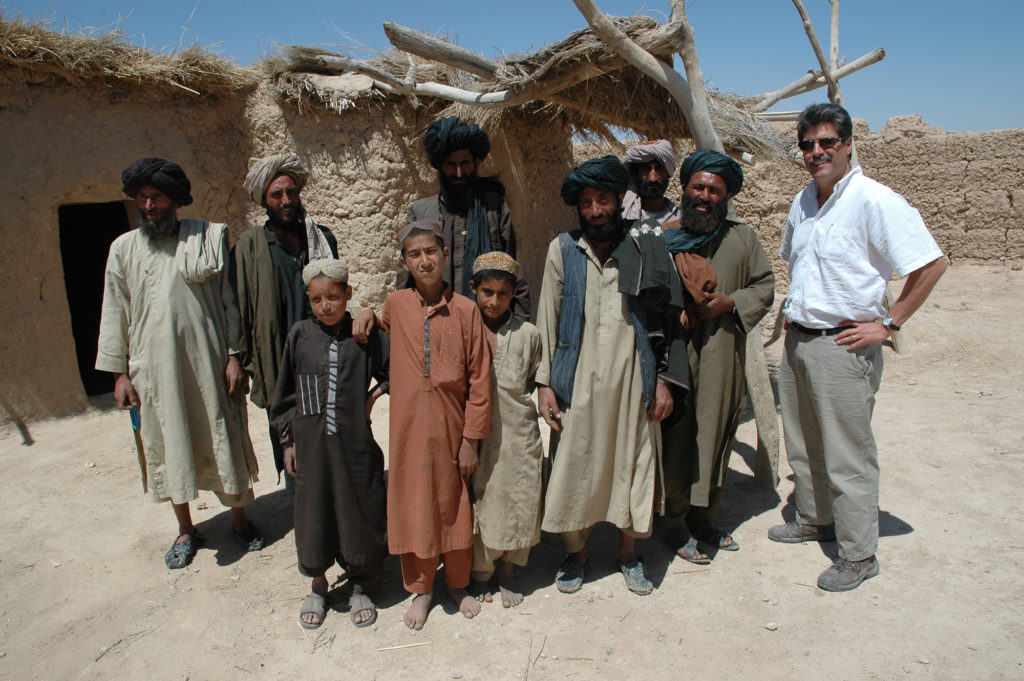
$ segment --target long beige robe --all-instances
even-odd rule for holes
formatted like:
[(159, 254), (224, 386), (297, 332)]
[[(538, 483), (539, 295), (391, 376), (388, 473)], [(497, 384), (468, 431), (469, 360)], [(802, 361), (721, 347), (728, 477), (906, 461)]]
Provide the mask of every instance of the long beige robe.
[(478, 470), (472, 476), (474, 531), (488, 548), (506, 551), (530, 547), (540, 541), (543, 449), (535, 404), (531, 396), (535, 387), (534, 378), (541, 360), (542, 348), (539, 330), (533, 325), (512, 315), (496, 334), (492, 370), (490, 437), (480, 442)]
[(128, 374), (140, 397), (141, 434), (147, 460), (150, 499), (185, 503), (196, 498), (200, 489), (231, 494), (243, 494), (257, 478), (258, 467), (248, 432), (244, 395), (228, 396), (224, 374), (229, 355), (239, 352), (240, 318), (227, 270), (228, 252), (226, 225), (183, 220), (179, 236), (152, 240), (136, 229), (122, 235), (111, 244), (107, 265), (96, 369)]
[(676, 517), (685, 514), (690, 506), (709, 507), (713, 517), (723, 487), (735, 436), (746, 402), (745, 362), (746, 336), (770, 309), (773, 302), (775, 279), (771, 265), (754, 230), (746, 224), (730, 222), (723, 234), (695, 252), (709, 260), (717, 275), (716, 291), (732, 296), (735, 312), (699, 322), (690, 335), (688, 350), (691, 378), (691, 390), (684, 404), (677, 403), (675, 407), (684, 409), (684, 417), (679, 424), (665, 432), (663, 454), (666, 494), (666, 517)]
[[(644, 404), (641, 371), (627, 297), (618, 291), (618, 264), (612, 257), (602, 267), (584, 236), (578, 241), (587, 254), (587, 277), (582, 338), (570, 409), (562, 407), (562, 434), (551, 433), (552, 470), (546, 495), (542, 528), (549, 532), (566, 532), (586, 529), (601, 521), (608, 521), (638, 537), (650, 533), (655, 501), (657, 462), (661, 445), (660, 427), (651, 421)], [(560, 245), (557, 238), (549, 244), (538, 311), (538, 324), (544, 349), (536, 381), (543, 386), (550, 384), (550, 365), (557, 342), (564, 274)]]

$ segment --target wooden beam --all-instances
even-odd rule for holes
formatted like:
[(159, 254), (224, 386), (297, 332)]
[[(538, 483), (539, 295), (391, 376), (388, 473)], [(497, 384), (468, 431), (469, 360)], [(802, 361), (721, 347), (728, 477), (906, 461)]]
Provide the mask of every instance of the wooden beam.
[[(820, 70), (815, 70), (780, 89), (752, 97), (757, 103), (749, 109), (753, 113), (761, 113), (783, 99), (806, 93), (824, 86), (826, 82)], [(840, 67), (833, 74), (836, 79), (843, 78), (870, 65), (881, 61), (886, 56), (884, 47), (879, 47), (855, 60)]]
[(500, 67), (498, 63), (472, 51), (432, 35), (403, 26), (386, 20), (383, 24), (384, 31), (392, 45), (401, 51), (444, 64), (488, 80), (493, 80)]
[(828, 84), (830, 101), (842, 105), (842, 96), (840, 86), (831, 71), (829, 63), (819, 42), (808, 14), (801, 0), (792, 0), (801, 17), (804, 28), (820, 66), (822, 70), (822, 74)]

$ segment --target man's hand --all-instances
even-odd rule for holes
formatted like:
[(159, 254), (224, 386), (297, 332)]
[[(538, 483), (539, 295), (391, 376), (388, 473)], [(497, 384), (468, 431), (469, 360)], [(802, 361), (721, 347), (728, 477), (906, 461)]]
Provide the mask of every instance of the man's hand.
[(701, 319), (709, 319), (717, 317), (732, 311), (734, 307), (734, 300), (729, 296), (720, 292), (712, 292), (707, 294), (707, 298), (702, 305), (698, 306), (698, 313)]
[(295, 477), (297, 473), (296, 450), (294, 442), (285, 447), (284, 450), (283, 457), (284, 467), (287, 473), (293, 477)]
[(835, 338), (837, 343), (841, 345), (846, 345), (848, 350), (855, 350), (876, 343), (882, 342), (889, 337), (890, 332), (880, 321), (864, 322), (856, 322), (849, 320), (845, 320), (840, 323), (840, 326), (849, 328), (838, 333)]
[(141, 405), (138, 394), (127, 374), (122, 373), (116, 375), (115, 381), (114, 394), (115, 401), (118, 408), (125, 410), (129, 409), (133, 406), (137, 407)]
[(674, 406), (674, 402), (670, 388), (667, 384), (658, 383), (656, 389), (655, 399), (648, 409), (649, 414), (652, 422), (660, 422), (670, 415)]
[(463, 437), (462, 441), (458, 454), (458, 462), (460, 473), (463, 477), (467, 478), (473, 474), (477, 469), (478, 465), (478, 456), (477, 452), (478, 440)]
[(353, 321), (352, 326), (352, 336), (360, 343), (366, 343), (370, 333), (376, 325), (376, 316), (372, 309), (365, 307)]
[(228, 358), (225, 374), (226, 385), (229, 396), (234, 396), (237, 394), (244, 394), (247, 387), (247, 377), (237, 357), (233, 355)]
[(538, 411), (552, 430), (559, 433), (562, 429), (560, 420), (562, 415), (557, 403), (557, 399), (553, 390), (547, 386), (538, 386)]
[(375, 403), (383, 393), (379, 386), (368, 395), (365, 410), (365, 416), (368, 424), (372, 423), (371, 415), (373, 407)]

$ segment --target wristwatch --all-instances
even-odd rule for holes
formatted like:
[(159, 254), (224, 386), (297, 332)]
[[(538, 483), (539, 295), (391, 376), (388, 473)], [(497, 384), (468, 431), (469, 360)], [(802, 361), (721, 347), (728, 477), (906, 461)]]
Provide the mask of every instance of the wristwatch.
[(881, 322), (884, 327), (891, 331), (900, 331), (901, 326), (896, 324), (890, 315), (886, 314), (881, 321)]

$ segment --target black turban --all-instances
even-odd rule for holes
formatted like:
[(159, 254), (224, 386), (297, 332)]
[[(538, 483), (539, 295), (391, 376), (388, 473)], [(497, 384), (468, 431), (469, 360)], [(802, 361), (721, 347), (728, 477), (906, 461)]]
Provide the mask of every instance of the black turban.
[(700, 150), (688, 156), (682, 165), (680, 173), (680, 180), (684, 190), (693, 175), (701, 171), (706, 171), (720, 176), (726, 185), (728, 192), (734, 196), (739, 193), (743, 183), (743, 171), (738, 162), (723, 153), (713, 150)]
[(620, 160), (613, 155), (606, 156), (589, 160), (569, 172), (562, 184), (561, 195), (566, 205), (575, 206), (579, 204), (579, 196), (583, 188), (592, 187), (602, 190), (610, 191), (618, 195), (624, 194), (628, 186), (629, 180), (629, 173)]
[(487, 134), (477, 125), (467, 125), (460, 119), (456, 117), (446, 117), (435, 121), (430, 125), (425, 134), (424, 143), (431, 164), (435, 169), (439, 169), (447, 156), (453, 152), (467, 148), (474, 159), (484, 159), (490, 151), (490, 144)]
[(176, 164), (161, 158), (148, 157), (139, 159), (122, 172), (123, 191), (129, 196), (135, 197), (144, 185), (150, 185), (169, 197), (180, 206), (186, 206), (192, 203), (193, 199), (190, 193), (191, 185), (182, 168)]

